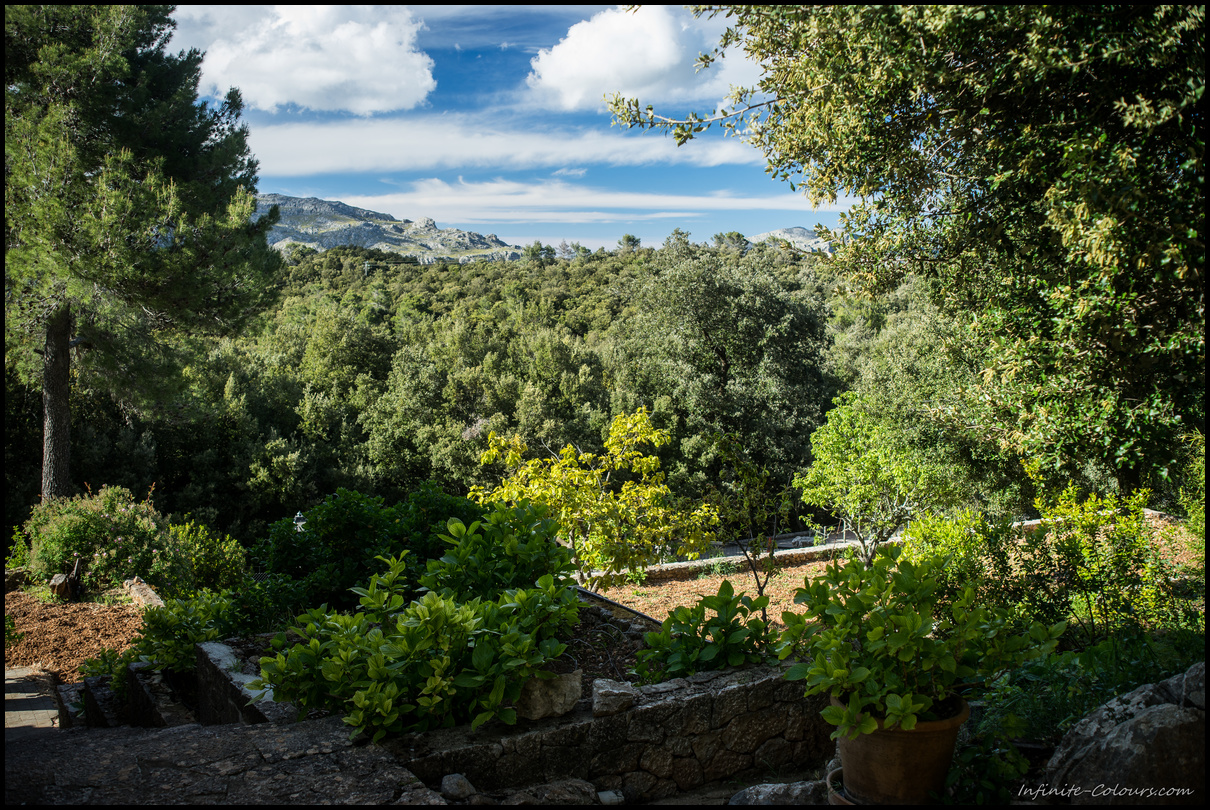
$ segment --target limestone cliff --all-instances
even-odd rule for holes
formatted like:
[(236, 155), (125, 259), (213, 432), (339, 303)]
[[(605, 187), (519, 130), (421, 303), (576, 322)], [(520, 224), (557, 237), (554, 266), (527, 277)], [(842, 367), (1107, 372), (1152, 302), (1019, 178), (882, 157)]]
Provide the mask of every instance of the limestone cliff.
[(831, 244), (817, 236), (813, 230), (801, 227), (788, 227), (748, 237), (749, 242), (756, 244), (772, 239), (787, 241), (794, 247), (807, 252), (818, 252), (832, 253)]
[(264, 215), (274, 205), (279, 206), (280, 220), (269, 233), (268, 242), (281, 251), (295, 244), (307, 245), (321, 251), (341, 245), (351, 245), (415, 256), (423, 265), (438, 262), (466, 262), (478, 260), (511, 260), (520, 258), (522, 247), (506, 244), (493, 234), (485, 235), (451, 228), (439, 229), (433, 219), (400, 220), (388, 214), (362, 209), (339, 202), (274, 194), (260, 194), (258, 198), (257, 215)]

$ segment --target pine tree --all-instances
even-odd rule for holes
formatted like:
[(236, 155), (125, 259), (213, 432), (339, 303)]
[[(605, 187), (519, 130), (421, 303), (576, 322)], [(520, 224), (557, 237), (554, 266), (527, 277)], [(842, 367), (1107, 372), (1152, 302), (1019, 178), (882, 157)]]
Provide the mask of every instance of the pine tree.
[(216, 333), (232, 330), (262, 305), (280, 261), (264, 240), (277, 212), (253, 222), (257, 163), (249, 153), (239, 91), (231, 90), (223, 102), (213, 107), (197, 100), (202, 53), (194, 50), (173, 55), (165, 51), (174, 26), (170, 6), (5, 6), (6, 137), (5, 242), (6, 259), (6, 364), (43, 390), (44, 422), (42, 497), (46, 499), (70, 495), (70, 390), (85, 380), (129, 399), (161, 388), (173, 374), (173, 335)]

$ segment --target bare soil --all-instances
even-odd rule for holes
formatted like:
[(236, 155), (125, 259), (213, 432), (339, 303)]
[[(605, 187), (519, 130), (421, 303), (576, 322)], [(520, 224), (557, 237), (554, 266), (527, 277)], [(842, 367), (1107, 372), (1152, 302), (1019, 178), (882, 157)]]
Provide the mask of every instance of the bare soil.
[[(757, 597), (757, 589), (752, 575), (746, 567), (738, 567), (735, 573), (702, 575), (698, 578), (680, 581), (669, 581), (644, 585), (627, 584), (602, 591), (602, 595), (662, 621), (678, 606), (694, 605), (700, 597), (716, 595), (723, 581), (729, 580), (736, 594), (743, 592), (753, 598)], [(781, 614), (786, 611), (801, 612), (802, 608), (793, 603), (795, 591), (803, 587), (805, 578), (814, 578), (823, 572), (828, 563), (821, 561), (780, 569), (769, 580), (764, 593), (770, 599), (767, 612), (770, 623), (775, 629), (782, 629)]]
[(87, 659), (96, 657), (106, 648), (125, 650), (143, 625), (139, 609), (133, 605), (107, 605), (96, 603), (43, 603), (27, 592), (13, 591), (5, 595), (5, 613), (14, 619), (17, 631), (25, 635), (21, 641), (5, 650), (5, 667), (40, 667), (56, 674), (60, 683), (73, 683), (83, 680), (78, 668)]

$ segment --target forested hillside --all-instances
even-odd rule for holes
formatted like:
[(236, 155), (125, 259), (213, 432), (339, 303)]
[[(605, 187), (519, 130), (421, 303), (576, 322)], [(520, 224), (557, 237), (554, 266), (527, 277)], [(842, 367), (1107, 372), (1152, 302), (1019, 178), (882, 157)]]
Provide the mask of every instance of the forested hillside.
[[(1031, 498), (1020, 463), (943, 417), (961, 407), (962, 388), (982, 369), (982, 357), (958, 322), (945, 319), (930, 305), (925, 283), (912, 279), (881, 299), (858, 296), (830, 274), (828, 257), (767, 245), (746, 249), (723, 237), (703, 246), (677, 230), (660, 249), (626, 246), (563, 260), (552, 250), (528, 250), (528, 261), (419, 266), (395, 254), (350, 247), (293, 251), (277, 285), (277, 301), (243, 337), (180, 347), (192, 351), (184, 388), (154, 406), (136, 410), (97, 390), (75, 390), (73, 483), (80, 490), (118, 483), (139, 494), (155, 485), (155, 502), (163, 512), (192, 515), (250, 542), (268, 523), (307, 508), (341, 487), (398, 499), (430, 478), (452, 494), (497, 483), (503, 468), (480, 465), (489, 432), (520, 436), (533, 454), (548, 455), (571, 443), (584, 452), (599, 451), (613, 417), (645, 407), (673, 440), (658, 452), (673, 493), (697, 500), (729, 485), (735, 463), (724, 463), (719, 437), (730, 435), (747, 463), (769, 469), (769, 488), (784, 488), (811, 463), (809, 440), (839, 392), (850, 389), (905, 447), (913, 447), (946, 469), (952, 497), (1012, 514), (1026, 510)], [(38, 494), (39, 397), (6, 376), (6, 516), (10, 526), (21, 523)]]

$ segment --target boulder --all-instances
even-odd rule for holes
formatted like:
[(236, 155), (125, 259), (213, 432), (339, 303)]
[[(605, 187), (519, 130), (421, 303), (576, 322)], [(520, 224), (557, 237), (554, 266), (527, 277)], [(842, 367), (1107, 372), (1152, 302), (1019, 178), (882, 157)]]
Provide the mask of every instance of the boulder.
[(828, 805), (829, 801), (827, 785), (824, 780), (807, 781), (753, 785), (738, 792), (729, 800), (728, 805)]
[(123, 582), (123, 586), (135, 604), (142, 608), (153, 607), (164, 607), (164, 602), (142, 578), (137, 576)]
[(583, 671), (578, 669), (573, 672), (560, 675), (550, 679), (531, 678), (524, 686), (516, 704), (517, 717), (530, 720), (561, 716), (570, 712), (581, 698)]
[(1048, 764), (1048, 789), (1064, 791), (1074, 804), (1131, 804), (1159, 800), (1165, 803), (1199, 803), (1205, 788), (1205, 748), (1204, 661), (1184, 673), (1159, 683), (1148, 684), (1104, 704), (1080, 722), (1064, 737)]
[(634, 706), (639, 694), (639, 690), (627, 683), (605, 679), (596, 679), (593, 683), (593, 717), (601, 717), (617, 714)]
[(478, 792), (464, 774), (456, 773), (444, 776), (441, 781), (440, 794), (448, 800), (466, 800)]
[(19, 590), (25, 587), (29, 580), (28, 570), (24, 568), (5, 569), (5, 593)]
[(597, 791), (591, 783), (580, 779), (567, 779), (529, 787), (522, 790), (508, 792), (499, 803), (503, 805), (535, 805), (560, 806), (598, 805), (602, 803)]

